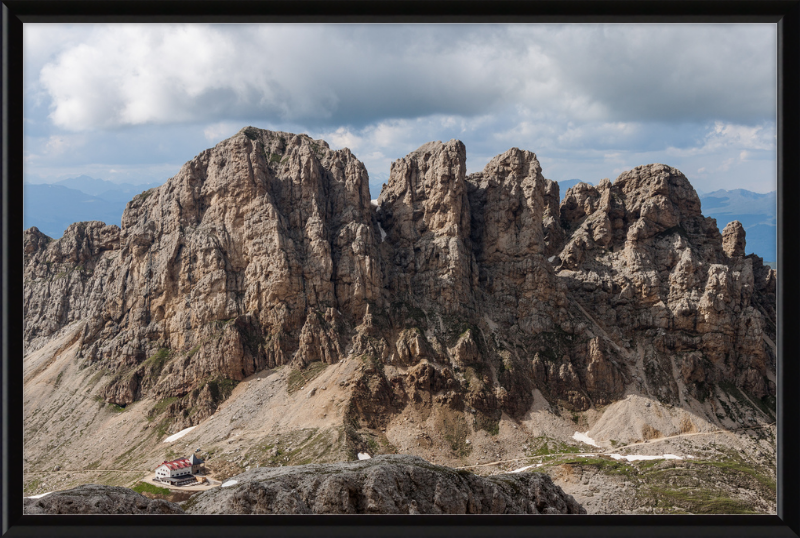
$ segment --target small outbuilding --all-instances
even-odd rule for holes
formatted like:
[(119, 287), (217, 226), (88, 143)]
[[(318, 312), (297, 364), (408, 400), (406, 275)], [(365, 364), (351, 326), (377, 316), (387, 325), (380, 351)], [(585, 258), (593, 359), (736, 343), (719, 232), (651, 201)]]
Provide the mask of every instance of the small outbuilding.
[(196, 474), (203, 470), (204, 460), (201, 459), (194, 454), (192, 454), (188, 459), (191, 465), (192, 474)]

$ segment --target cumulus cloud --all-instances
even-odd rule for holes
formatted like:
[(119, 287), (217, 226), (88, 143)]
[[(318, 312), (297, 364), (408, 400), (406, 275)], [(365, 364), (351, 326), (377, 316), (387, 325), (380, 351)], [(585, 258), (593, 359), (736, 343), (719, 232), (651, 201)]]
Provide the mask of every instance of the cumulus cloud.
[(576, 93), (603, 110), (598, 117), (620, 121), (699, 121), (713, 119), (738, 123), (750, 123), (775, 119), (777, 82), (777, 35), (774, 24), (738, 25), (707, 24), (671, 25), (632, 25), (610, 24), (606, 25), (570, 25), (551, 40), (552, 45), (547, 51), (553, 58), (553, 71), (564, 87), (580, 88)]
[(127, 181), (163, 180), (178, 171), (179, 164), (248, 125), (291, 132), (304, 132), (327, 141), (335, 149), (348, 147), (367, 165), (374, 197), (387, 177), (391, 163), (429, 140), (461, 139), (467, 146), (467, 172), (480, 171), (491, 158), (513, 146), (535, 151), (547, 177), (560, 180), (578, 178), (594, 182), (640, 164), (662, 162), (696, 174), (709, 188), (736, 187), (774, 190), (776, 39), (775, 25), (131, 25), (25, 25), (25, 131), (26, 173), (52, 178), (64, 173), (125, 176)]
[(242, 127), (236, 123), (225, 121), (208, 125), (203, 130), (203, 132), (205, 139), (211, 142), (217, 142), (233, 135)]
[(776, 148), (776, 131), (774, 122), (766, 122), (760, 125), (751, 126), (726, 123), (717, 121), (707, 128), (705, 135), (699, 143), (690, 147), (680, 148), (671, 147), (666, 151), (670, 154), (682, 156), (707, 154), (729, 149), (740, 151), (740, 159), (744, 160), (753, 152), (763, 151), (772, 153)]
[(26, 45), (36, 52), (40, 87), (49, 97), (53, 124), (72, 131), (179, 122), (210, 122), (257, 117), (269, 122), (302, 122), (311, 128), (361, 127), (387, 120), (437, 115), (464, 118), (493, 114), (504, 107), (517, 106), (582, 122), (622, 123), (684, 119), (749, 124), (775, 115), (775, 25), (441, 25), (90, 25), (90, 30), (59, 43), (49, 38), (47, 26), (26, 24)]

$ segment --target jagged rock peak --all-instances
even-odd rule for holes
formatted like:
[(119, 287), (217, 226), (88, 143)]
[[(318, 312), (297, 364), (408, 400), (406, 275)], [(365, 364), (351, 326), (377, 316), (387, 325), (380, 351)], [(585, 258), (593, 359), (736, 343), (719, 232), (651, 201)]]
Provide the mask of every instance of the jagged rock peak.
[[(581, 227), (591, 236), (594, 244), (615, 250), (626, 245), (642, 245), (652, 239), (677, 231), (685, 236), (707, 237), (703, 240), (707, 247), (704, 257), (713, 264), (721, 255), (721, 238), (714, 219), (704, 218), (701, 212), (699, 197), (687, 178), (677, 169), (661, 164), (651, 164), (637, 167), (620, 175), (613, 184), (606, 178), (595, 187), (581, 182), (568, 190), (561, 204), (561, 221), (564, 228), (571, 230)], [(569, 249), (567, 266), (571, 268), (578, 259), (573, 256), (575, 243), (582, 244), (587, 233), (579, 233), (568, 244)]]
[(701, 207), (699, 197), (687, 178), (677, 169), (661, 164), (651, 164), (637, 167), (620, 175), (614, 183), (615, 187), (621, 190), (625, 197), (625, 205), (629, 211), (648, 221), (647, 231), (643, 230), (644, 234), (655, 233), (680, 225), (685, 221), (702, 218)]
[(497, 257), (518, 256), (529, 256), (544, 253), (543, 224), (546, 210), (555, 211), (557, 207), (546, 201), (549, 192), (553, 191), (552, 182), (542, 176), (541, 167), (534, 153), (512, 148), (490, 160), (482, 171), (468, 176), (470, 205), (472, 213), (472, 239), (476, 247), (479, 264), (484, 260), (489, 261)]
[(446, 143), (438, 142), (428, 142), (407, 156), (392, 163), (388, 182), (380, 194), (378, 202), (383, 212), (393, 217), (392, 223), (402, 224), (398, 239), (412, 240), (429, 230), (435, 233), (464, 238), (468, 235), (469, 215), (464, 182), (466, 171), (466, 149), (462, 141), (452, 140)]
[(726, 255), (731, 258), (743, 257), (745, 253), (746, 239), (746, 233), (744, 227), (738, 220), (734, 220), (726, 225), (722, 232), (723, 244), (723, 249)]
[[(571, 236), (558, 256), (560, 263), (557, 272), (568, 285), (570, 294), (597, 320), (609, 320), (621, 340), (634, 340), (638, 331), (677, 331), (704, 336), (696, 342), (688, 343), (671, 336), (662, 342), (660, 334), (653, 339), (653, 355), (699, 351), (713, 366), (692, 363), (686, 358), (685, 382), (711, 383), (730, 381), (760, 398), (774, 392), (774, 385), (765, 375), (774, 368), (774, 314), (762, 305), (772, 293), (773, 274), (755, 257), (744, 257), (744, 230), (738, 222), (730, 223), (721, 235), (714, 219), (703, 217), (698, 196), (686, 177), (677, 169), (659, 164), (650, 164), (622, 173), (614, 183), (604, 179), (597, 187), (578, 185), (568, 191), (561, 206), (562, 224)], [(654, 395), (666, 402), (679, 402), (681, 390), (664, 375), (650, 381)], [(702, 398), (702, 384), (690, 386), (688, 393)], [(665, 360), (663, 372), (670, 371)]]
[(490, 160), (484, 168), (482, 175), (486, 176), (491, 175), (504, 178), (521, 180), (527, 177), (534, 178), (542, 178), (542, 171), (541, 166), (535, 154), (532, 152), (514, 147), (494, 157)]
[(328, 143), (321, 139), (312, 139), (309, 135), (302, 133), (298, 134), (280, 131), (272, 131), (251, 126), (247, 126), (239, 130), (233, 138), (237, 136), (244, 136), (251, 140), (271, 140), (275, 138), (284, 139), (284, 143), (295, 141), (295, 143), (301, 143), (305, 142), (312, 143), (329, 148)]
[[(380, 301), (380, 273), (366, 167), (348, 150), (331, 151), (327, 144), (302, 135), (248, 128), (197, 155), (163, 185), (138, 195), (126, 206), (121, 228), (95, 223), (74, 223), (59, 241), (48, 241), (36, 230), (27, 231), (25, 343), (52, 334), (71, 321), (83, 320), (81, 356), (91, 362), (103, 362), (116, 375), (103, 393), (107, 400), (124, 406), (146, 394), (186, 394), (204, 376), (239, 380), (255, 371), (293, 361), (337, 360), (344, 345), (342, 324), (359, 325), (369, 301)], [(155, 376), (144, 362), (163, 349), (171, 358), (195, 349), (189, 357), (194, 373), (168, 367)]]
[(389, 179), (378, 199), (380, 209), (378, 220), (396, 254), (395, 263), (388, 267), (386, 279), (395, 298), (421, 297), (426, 302), (438, 302), (447, 309), (456, 308), (469, 299), (474, 273), (472, 254), (469, 244), (470, 226), (470, 209), (465, 181), (466, 169), (466, 150), (464, 144), (456, 139), (446, 143), (430, 142), (392, 164)]

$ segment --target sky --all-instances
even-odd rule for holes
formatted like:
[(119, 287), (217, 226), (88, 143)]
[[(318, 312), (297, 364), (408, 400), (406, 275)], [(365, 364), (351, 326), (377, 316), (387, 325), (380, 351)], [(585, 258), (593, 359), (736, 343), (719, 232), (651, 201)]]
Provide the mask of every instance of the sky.
[(663, 24), (371, 25), (277, 24), (242, 25), (24, 24), (24, 180), (33, 183), (48, 183), (80, 175), (135, 184), (167, 181), (191, 158), (249, 125), (325, 139), (333, 149), (348, 147), (368, 168), (372, 197), (377, 198), (392, 163), (428, 141), (458, 139), (466, 144), (468, 173), (480, 171), (491, 158), (514, 146), (535, 152), (547, 178), (555, 180), (581, 179), (593, 183), (643, 164), (662, 163), (681, 169), (699, 192), (740, 188), (761, 192), (776, 190), (777, 24)]

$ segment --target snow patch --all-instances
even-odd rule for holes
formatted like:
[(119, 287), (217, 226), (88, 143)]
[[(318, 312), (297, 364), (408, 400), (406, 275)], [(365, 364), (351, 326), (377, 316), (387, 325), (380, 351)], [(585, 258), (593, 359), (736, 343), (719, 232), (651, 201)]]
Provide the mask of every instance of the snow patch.
[(609, 456), (616, 460), (624, 459), (628, 461), (647, 461), (660, 459), (675, 460), (681, 460), (685, 458), (671, 454), (657, 455), (627, 455), (625, 456), (617, 454), (609, 454)]
[(385, 239), (387, 235), (387, 234), (379, 223), (378, 224), (379, 229), (381, 236), (381, 241), (382, 243)]
[(594, 446), (599, 448), (599, 445), (590, 437), (585, 434), (586, 433), (575, 432), (572, 438), (577, 441), (582, 442), (589, 445)]
[(552, 263), (555, 260), (556, 256), (552, 256), (548, 258), (548, 262)]
[(239, 482), (236, 480), (229, 480), (219, 486), (222, 487), (230, 487), (235, 485)]
[(527, 470), (531, 468), (535, 468), (540, 467), (543, 465), (541, 464), (533, 464), (535, 465), (531, 465), (527, 466), (511, 471), (511, 473), (519, 473)]
[(197, 426), (193, 426), (188, 428), (187, 428), (176, 433), (166, 438), (163, 442), (166, 443), (172, 442), (178, 439), (179, 439), (187, 434)]
[(378, 200), (376, 199), (374, 199), (370, 201), (371, 205), (377, 207), (379, 206)]
[(27, 497), (26, 498), (34, 499), (38, 499), (50, 494), (51, 492), (47, 492), (45, 493)]
[(361, 453), (361, 452), (357, 454), (359, 460), (362, 460), (371, 459), (371, 456), (367, 453)]

